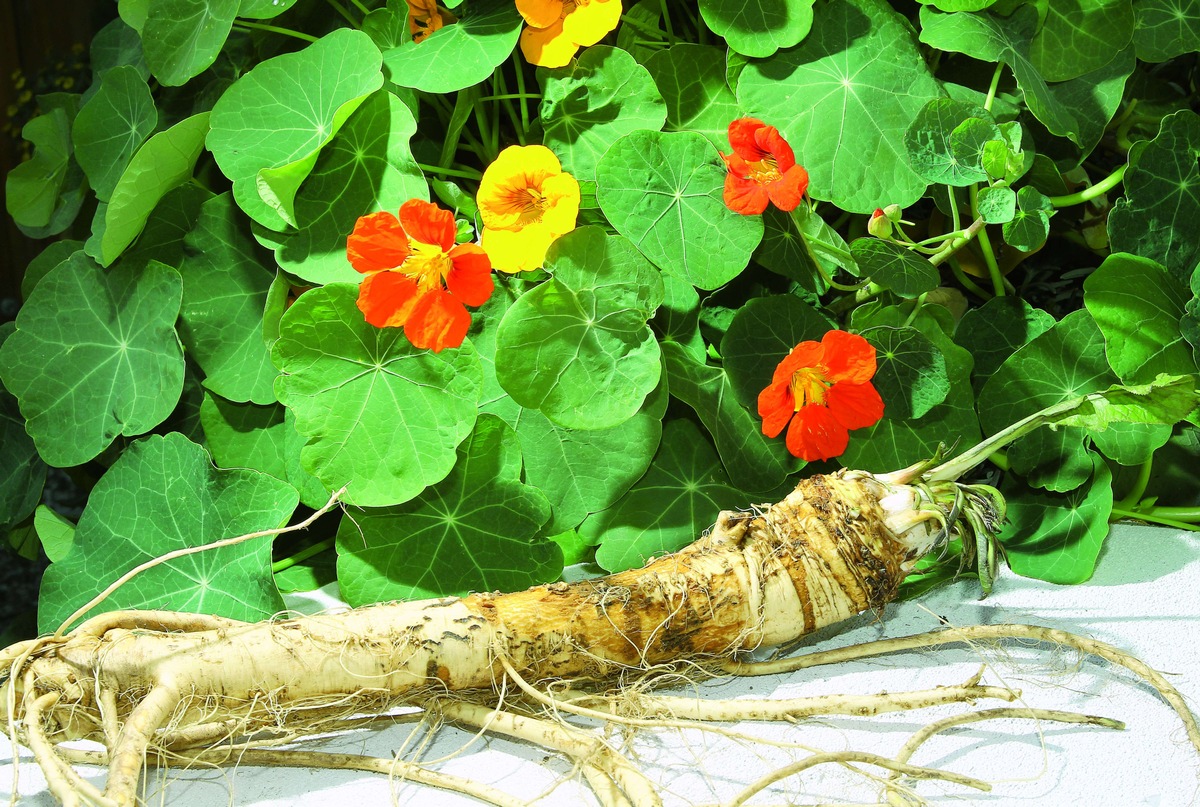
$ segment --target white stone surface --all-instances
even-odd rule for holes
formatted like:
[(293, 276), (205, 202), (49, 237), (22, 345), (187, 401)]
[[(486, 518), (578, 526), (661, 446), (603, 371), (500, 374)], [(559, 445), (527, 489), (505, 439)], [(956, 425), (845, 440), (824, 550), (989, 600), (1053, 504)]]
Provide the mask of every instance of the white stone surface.
[[(984, 681), (1020, 689), (1023, 703), (1035, 708), (1064, 709), (1125, 720), (1125, 731), (1018, 720), (980, 722), (931, 739), (913, 758), (915, 764), (939, 767), (992, 782), (988, 794), (930, 780), (909, 783), (928, 804), (1003, 807), (1075, 804), (1130, 807), (1180, 807), (1200, 803), (1200, 757), (1187, 741), (1179, 718), (1149, 687), (1121, 668), (1047, 647), (1008, 643), (1002, 646), (928, 650), (784, 675), (711, 683), (695, 688), (705, 698), (784, 697), (830, 693), (874, 693), (961, 683), (985, 665)], [(992, 596), (982, 602), (968, 580), (941, 588), (918, 600), (889, 607), (883, 618), (866, 614), (814, 645), (823, 648), (937, 629), (940, 617), (955, 625), (1029, 623), (1065, 629), (1129, 650), (1169, 677), (1198, 712), (1200, 700), (1200, 534), (1118, 524), (1107, 541), (1095, 577), (1086, 585), (1062, 588), (1003, 573)], [(788, 725), (741, 724), (731, 729), (797, 747), (770, 746), (715, 733), (662, 731), (637, 737), (632, 749), (669, 806), (724, 804), (757, 778), (814, 750), (863, 750), (890, 756), (922, 725), (964, 707), (868, 718), (825, 718)], [(147, 774), (146, 803), (198, 807), (310, 805), (416, 805), (438, 807), (479, 804), (473, 800), (367, 773), (244, 768)], [(436, 769), (484, 781), (542, 806), (596, 804), (566, 761), (539, 748), (443, 728), (420, 756)], [(881, 799), (880, 770), (862, 765), (860, 773), (827, 764), (782, 781), (751, 799), (750, 804), (875, 804)], [(403, 747), (407, 755), (424, 741), (403, 724), (337, 737), (309, 747), (387, 757)], [(20, 803), (32, 807), (55, 804), (27, 751), (21, 751)], [(12, 769), (7, 751), (0, 767), (0, 797), (11, 791)], [(92, 769), (85, 774), (99, 785), (103, 773)]]

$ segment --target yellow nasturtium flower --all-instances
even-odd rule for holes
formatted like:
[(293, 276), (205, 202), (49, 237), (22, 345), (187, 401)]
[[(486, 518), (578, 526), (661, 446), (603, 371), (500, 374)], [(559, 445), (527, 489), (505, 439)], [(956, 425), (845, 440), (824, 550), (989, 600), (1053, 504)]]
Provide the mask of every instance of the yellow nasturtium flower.
[(483, 174), (477, 197), (477, 201), (483, 225), (481, 243), (491, 259), (493, 268), (510, 273), (537, 269), (543, 265), (547, 249), (553, 240), (575, 228), (580, 204), (580, 188), (574, 177), (562, 171), (560, 162), (551, 150), (541, 145), (511, 146), (503, 150)]
[(435, 0), (407, 0), (409, 15), (408, 19), (410, 33), (414, 42), (419, 43), (436, 31), (449, 24), (457, 22), (457, 17), (449, 11), (438, 6)]
[(522, 51), (530, 63), (549, 68), (565, 66), (580, 47), (594, 45), (617, 26), (622, 10), (621, 0), (516, 0), (516, 7), (527, 23), (520, 40)]

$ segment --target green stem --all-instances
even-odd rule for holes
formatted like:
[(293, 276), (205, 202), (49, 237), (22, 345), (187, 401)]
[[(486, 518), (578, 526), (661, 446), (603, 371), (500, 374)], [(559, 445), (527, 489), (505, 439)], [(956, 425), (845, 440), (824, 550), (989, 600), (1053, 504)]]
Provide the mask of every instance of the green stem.
[(903, 327), (911, 326), (916, 319), (925, 303), (928, 292), (926, 292), (921, 294), (915, 299), (913, 309), (909, 314), (903, 324)]
[(1050, 203), (1056, 208), (1067, 207), (1084, 203), (1102, 195), (1121, 183), (1128, 168), (1128, 163), (1122, 165), (1109, 175), (1095, 184), (1076, 193), (1049, 198)]
[(1157, 515), (1154, 508), (1149, 512), (1130, 511), (1113, 506), (1110, 517), (1135, 519), (1192, 531), (1200, 531), (1200, 525), (1188, 523)]
[(240, 20), (237, 20), (234, 24), (235, 28), (251, 30), (260, 30), (296, 38), (311, 43), (317, 42), (318, 38), (305, 33), (282, 27)]
[(984, 105), (984, 109), (990, 112), (992, 108), (995, 97), (1004, 66), (1004, 61), (997, 64), (987, 92)]
[(1010, 465), (1005, 451), (998, 450), (989, 455), (987, 459), (995, 465), (1002, 471), (1006, 472), (1010, 470)]
[(469, 179), (477, 181), (482, 178), (482, 173), (474, 170), (466, 169), (454, 169), (417, 163), (418, 167), (427, 173), (432, 173)]
[[(937, 266), (949, 259), (955, 253), (973, 239), (985, 226), (983, 219), (977, 218), (971, 225), (964, 230), (961, 237), (951, 240), (941, 251), (929, 258), (930, 263)], [(956, 226), (956, 230), (960, 229)]]
[[(1145, 511), (1147, 512), (1181, 521), (1193, 522), (1200, 521), (1200, 506), (1174, 506), (1152, 505)], [(1132, 509), (1136, 512), (1141, 511), (1136, 507)], [(1118, 506), (1125, 507), (1123, 502)]]
[(335, 0), (326, 0), (326, 2), (340, 14), (353, 28), (358, 29), (360, 24), (354, 19), (343, 5)]
[(330, 537), (309, 546), (293, 555), (273, 563), (271, 569), (273, 574), (287, 569), (335, 546), (335, 537)]
[(662, 45), (666, 41), (663, 31), (659, 28), (648, 26), (638, 20), (623, 14), (620, 19), (622, 25), (626, 25), (652, 38), (652, 40), (646, 44), (652, 44)]
[(532, 99), (541, 99), (541, 95), (537, 94), (522, 92), (511, 93), (505, 92), (503, 93), (482, 96), (477, 100), (484, 101), (496, 101)]
[(540, 99), (540, 94), (527, 93), (524, 71), (524, 66), (517, 48), (513, 54), (513, 60), (518, 92), (514, 94), (520, 98), (521, 131), (527, 139), (530, 122), (527, 105), (525, 101), (527, 97)]
[(352, 0), (352, 2), (359, 10), (364, 16), (364, 17), (370, 13), (372, 11), (364, 5), (360, 0)]
[(514, 106), (512, 94), (508, 93), (502, 69), (498, 67), (493, 74), (497, 92), (491, 96), (483, 96), (478, 100), (483, 101), (499, 102), (504, 109), (515, 131), (520, 146), (526, 145), (525, 133), (520, 124), (520, 119)]
[[(1005, 296), (1005, 288), (1003, 278), (998, 266), (997, 261), (985, 228), (981, 228), (978, 232), (978, 243), (988, 269), (992, 283), (995, 296), (1000, 297)], [(978, 184), (973, 184), (969, 190), (972, 215), (978, 218)]]
[(974, 282), (963, 270), (957, 259), (951, 258), (949, 264), (956, 279), (963, 287), (977, 296), (985, 300), (993, 299), (993, 295)]
[(1152, 456), (1139, 466), (1138, 475), (1133, 486), (1124, 498), (1114, 504), (1113, 506), (1128, 509), (1134, 507), (1143, 495), (1148, 484), (1152, 468), (1153, 458)]
[(672, 45), (676, 44), (676, 39), (672, 23), (667, 5), (667, 0), (659, 0), (660, 7), (668, 45)]

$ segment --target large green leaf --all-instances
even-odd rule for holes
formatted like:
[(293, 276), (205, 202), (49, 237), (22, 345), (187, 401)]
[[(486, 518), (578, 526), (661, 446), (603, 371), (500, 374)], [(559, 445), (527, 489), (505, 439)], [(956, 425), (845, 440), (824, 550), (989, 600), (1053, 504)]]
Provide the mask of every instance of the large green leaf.
[(312, 508), (319, 508), (328, 501), (330, 494), (318, 480), (302, 469), (300, 462), (300, 453), (305, 441), (296, 430), (292, 412), (278, 403), (266, 406), (247, 403), (236, 403), (205, 393), (200, 408), (200, 415), (207, 446), (217, 466), (223, 468), (247, 468), (263, 472), (288, 483), (298, 490), (301, 502)]
[(277, 372), (271, 362), (262, 332), (263, 314), (268, 289), (274, 276), (263, 264), (259, 256), (260, 250), (251, 238), (229, 192), (210, 199), (203, 204), (195, 227), (186, 238), (187, 256), (180, 268), (184, 287), (180, 335), (191, 356), (205, 372), (204, 387), (232, 401), (266, 404), (275, 402), (272, 385)]
[(544, 130), (544, 145), (554, 151), (561, 161), (564, 169), (580, 180), (594, 181), (596, 166), (601, 156), (621, 136), (637, 130), (659, 130), (666, 119), (666, 106), (651, 74), (628, 53), (618, 48), (597, 45), (588, 48), (565, 67), (547, 71), (543, 83), (543, 99), (538, 113)]
[(396, 211), (410, 198), (428, 200), (428, 186), (410, 151), (409, 141), (416, 130), (416, 122), (409, 108), (391, 92), (379, 91), (359, 107), (321, 154), (313, 170), (296, 196), (295, 212), (299, 230), (282, 241), (275, 254), (281, 266), (295, 276), (316, 284), (339, 281), (358, 282), (363, 278), (346, 259), (346, 240), (359, 217), (379, 210)]
[(721, 342), (722, 365), (738, 401), (751, 412), (756, 412), (758, 395), (770, 384), (776, 367), (800, 342), (820, 340), (833, 326), (824, 314), (793, 295), (775, 295), (750, 300), (734, 316)]
[[(992, 434), (1039, 410), (1085, 394), (1105, 389), (1117, 380), (1104, 359), (1103, 334), (1086, 310), (1070, 313), (1051, 328), (1015, 352), (990, 378), (979, 396), (980, 421), (986, 433)], [(1031, 485), (1061, 492), (1073, 489), (1083, 484), (1094, 473), (1083, 430), (1076, 427), (1063, 427), (1053, 430), (1046, 428), (1039, 429), (1013, 443), (1007, 454), (1013, 469), (1026, 477)]]
[(264, 226), (279, 231), (294, 220), (293, 196), (312, 168), (318, 154), (364, 100), (382, 85), (381, 56), (369, 36), (359, 31), (341, 27), (302, 50), (274, 57), (258, 64), (226, 90), (212, 108), (212, 129), (206, 142), (223, 172), (233, 181), (235, 199), (247, 214)]
[(774, 54), (778, 49), (793, 47), (808, 34), (813, 22), (813, 0), (700, 0), (699, 9), (706, 25), (715, 33), (725, 39), (731, 50), (749, 57), (765, 57)]
[[(0, 535), (33, 512), (41, 498), (47, 470), (39, 455), (32, 439), (25, 431), (25, 419), (20, 413), (17, 400), (0, 383)], [(9, 323), (0, 324), (0, 346), (15, 331), (15, 324)]]
[(390, 81), (396, 85), (433, 93), (454, 92), (477, 84), (491, 76), (495, 68), (512, 53), (522, 26), (522, 19), (511, 0), (480, 0), (460, 10), (458, 22), (444, 26), (420, 42), (409, 42), (384, 52), (383, 63)]
[(1200, 50), (1200, 0), (1134, 0), (1133, 6), (1136, 17), (1136, 25), (1133, 35), (1137, 58), (1148, 62), (1161, 62), (1188, 53)]
[(913, 169), (927, 182), (952, 185), (961, 187), (988, 180), (988, 176), (978, 160), (973, 163), (961, 161), (951, 147), (952, 135), (960, 125), (972, 120), (990, 120), (990, 113), (975, 104), (946, 98), (936, 98), (926, 104), (904, 132), (904, 144)]
[(955, 342), (970, 351), (974, 359), (973, 385), (977, 394), (996, 370), (1018, 349), (1049, 329), (1055, 322), (1054, 317), (1046, 311), (1033, 307), (1023, 299), (1011, 296), (1003, 296), (987, 301), (982, 306), (968, 310), (963, 316), (954, 333)]
[(81, 249), (83, 245), (80, 241), (67, 239), (52, 241), (35, 257), (27, 264), (21, 279), (21, 298), (27, 300), (38, 283), (49, 271)]
[(780, 129), (811, 176), (809, 191), (815, 198), (828, 199), (847, 211), (866, 213), (889, 202), (909, 206), (924, 193), (927, 182), (910, 168), (903, 143), (904, 132), (925, 104), (942, 93), (913, 40), (909, 24), (882, 0), (833, 0), (818, 13), (810, 35), (797, 46), (746, 66), (737, 85), (737, 99), (749, 113)]
[(1180, 322), (1190, 295), (1187, 289), (1152, 260), (1123, 253), (1109, 255), (1084, 282), (1084, 303), (1104, 335), (1105, 351), (1109, 364), (1124, 384), (1140, 384), (1152, 381), (1161, 373), (1176, 375), (1195, 373), (1197, 369), (1190, 346), (1181, 333)]
[(22, 129), (22, 137), (33, 145), (33, 157), (14, 167), (6, 177), (6, 210), (20, 229), (30, 238), (40, 238), (58, 234), (72, 223), (83, 201), (84, 174), (72, 157), (71, 129), (76, 110), (77, 96), (70, 96), (70, 103), (44, 110), (42, 114), (30, 120)]
[(903, 327), (877, 326), (863, 331), (861, 335), (876, 348), (877, 369), (872, 381), (884, 402), (888, 417), (898, 420), (916, 420), (947, 399), (950, 389), (950, 382), (944, 357), (931, 340), (915, 328)]
[(233, 22), (239, 11), (240, 0), (151, 0), (141, 32), (146, 62), (157, 80), (163, 85), (172, 86), (181, 85), (205, 70), (215, 61), (231, 31)]
[(1045, 0), (1046, 13), (1041, 26), (1030, 45), (1030, 61), (1047, 81), (1058, 82), (1076, 78), (1106, 65), (1112, 57), (1130, 44), (1134, 28), (1134, 13), (1131, 0)]
[(450, 595), (457, 596), (473, 591), (515, 591), (558, 578), (562, 570), (562, 553), (555, 543), (538, 535), (550, 514), (549, 502), (537, 489), (521, 482), (521, 450), (515, 432), (497, 416), (481, 415), (473, 431), (458, 449), (458, 462), (446, 478), (407, 503), (386, 509), (354, 512), (342, 521), (337, 537), (339, 590), (348, 603), (355, 606), (398, 599), (411, 600)]
[(1158, 135), (1152, 141), (1139, 141), (1130, 149), (1128, 169), (1124, 178), (1125, 194), (1117, 200), (1108, 218), (1109, 236), (1113, 252), (1126, 252), (1159, 262), (1180, 282), (1187, 284), (1200, 261), (1200, 240), (1194, 236), (1200, 217), (1200, 116), (1189, 110), (1182, 110), (1163, 119)]
[(104, 227), (100, 243), (101, 264), (110, 266), (141, 232), (158, 202), (169, 192), (191, 179), (209, 129), (209, 113), (200, 113), (181, 121), (165, 131), (155, 134), (138, 150), (119, 179), (104, 213)]
[(850, 253), (856, 263), (861, 274), (901, 297), (910, 298), (919, 296), (936, 288), (940, 280), (938, 269), (923, 257), (899, 244), (871, 237), (862, 237), (850, 243)]
[(666, 116), (665, 131), (694, 131), (704, 135), (720, 150), (729, 150), (727, 135), (729, 123), (742, 115), (734, 94), (726, 81), (726, 56), (724, 51), (714, 47), (689, 43), (679, 43), (668, 48), (656, 52), (645, 61), (645, 67), (653, 78), (666, 104)]
[(602, 157), (596, 170), (599, 206), (617, 231), (631, 240), (642, 253), (662, 269), (704, 289), (715, 289), (742, 272), (764, 232), (761, 217), (735, 214), (723, 202), (723, 188), (726, 169), (713, 145), (702, 135), (691, 132), (664, 133), (638, 130), (617, 140)]
[(1051, 86), (1031, 58), (1032, 41), (1038, 27), (1038, 14), (1032, 6), (1022, 5), (1007, 18), (988, 13), (962, 13), (944, 14), (933, 11), (927, 6), (921, 9), (921, 41), (941, 50), (964, 53), (976, 59), (1003, 63), (1011, 68), (1031, 112), (1053, 134), (1070, 138), (1086, 155), (1093, 149), (1120, 102), (1126, 80), (1133, 70), (1135, 61), (1131, 47), (1109, 53), (1109, 60), (1101, 66), (1069, 81), (1057, 82)]
[(78, 111), (72, 129), (75, 157), (85, 172), (100, 201), (108, 201), (119, 179), (136, 152), (158, 125), (158, 112), (146, 81), (133, 66), (113, 67), (102, 75), (99, 89)]
[(555, 423), (569, 428), (602, 429), (614, 427), (633, 416), (659, 381), (661, 370), (658, 343), (647, 324), (663, 298), (662, 278), (626, 238), (607, 235), (596, 226), (576, 229), (552, 243), (545, 263), (553, 278), (521, 296), (504, 316), (497, 334), (496, 371), (499, 383), (519, 405), (538, 410)]
[(1004, 489), (1008, 519), (998, 535), (1011, 569), (1021, 575), (1060, 584), (1082, 583), (1091, 577), (1103, 541), (1109, 530), (1108, 520), (1113, 503), (1111, 475), (1105, 461), (1090, 452), (1086, 455), (1091, 483), (1065, 494), (1040, 491), (1012, 482)]
[[(763, 435), (761, 418), (740, 403), (727, 370), (699, 362), (677, 343), (667, 343), (662, 346), (671, 394), (691, 407), (712, 436), (724, 467), (733, 484), (744, 490), (763, 493), (781, 484), (785, 477), (802, 467), (802, 461), (788, 453), (783, 439), (769, 440)], [(664, 446), (669, 439), (664, 435)]]
[(42, 278), (17, 316), (17, 331), (6, 340), (0, 352), (0, 374), (6, 387), (17, 397), (29, 431), (46, 463), (62, 467), (77, 465), (96, 457), (119, 435), (140, 435), (166, 419), (180, 397), (184, 373), (183, 352), (173, 326), (180, 310), (182, 283), (175, 269), (152, 261), (144, 267), (117, 267), (106, 273), (78, 251)]
[[(246, 470), (217, 471), (204, 449), (178, 434), (150, 437), (129, 447), (92, 490), (67, 557), (47, 568), (40, 591), (38, 621), (41, 632), (54, 631), (77, 609), (133, 567), (171, 551), (283, 526), (296, 506), (296, 493), (290, 486), (265, 474)], [(284, 605), (271, 576), (271, 537), (263, 537), (178, 558), (147, 569), (125, 582), (87, 615), (122, 609), (163, 609), (213, 615), (258, 622), (280, 610)]]
[(103, 75), (109, 70), (119, 66), (127, 65), (135, 68), (140, 76), (144, 79), (150, 78), (150, 72), (145, 62), (141, 39), (139, 33), (118, 17), (110, 22), (98, 31), (92, 39), (90, 46), (91, 67), (93, 72), (93, 81), (84, 94), (83, 99), (84, 103), (101, 88)]
[(296, 429), (309, 439), (301, 455), (302, 465), (332, 491), (348, 485), (343, 501), (364, 506), (385, 506), (408, 501), (428, 485), (443, 480), (455, 463), (455, 449), (474, 427), (482, 382), (480, 360), (470, 343), (435, 353), (412, 347), (399, 328), (378, 329), (367, 323), (356, 306), (357, 286), (337, 283), (303, 293), (284, 315), (271, 357), (282, 374), (275, 382), (276, 395), (296, 416)]
[(167, 193), (152, 210), (141, 233), (136, 240), (121, 256), (121, 265), (144, 265), (151, 260), (157, 260), (168, 265), (178, 267), (183, 264), (185, 252), (185, 239), (198, 222), (203, 204), (214, 196), (212, 192), (198, 183), (188, 182)]
[(753, 499), (731, 484), (707, 439), (690, 420), (671, 420), (665, 425), (662, 443), (648, 471), (614, 507), (589, 516), (578, 531), (593, 544), (600, 543), (595, 562), (608, 571), (618, 571), (642, 565), (648, 558), (677, 550), (694, 541), (711, 527), (719, 510), (748, 506)]

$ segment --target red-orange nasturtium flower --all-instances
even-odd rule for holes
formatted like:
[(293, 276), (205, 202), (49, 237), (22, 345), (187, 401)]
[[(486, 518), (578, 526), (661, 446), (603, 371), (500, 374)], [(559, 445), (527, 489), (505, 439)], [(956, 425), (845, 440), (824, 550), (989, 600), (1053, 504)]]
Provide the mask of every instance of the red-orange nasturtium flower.
[(727, 133), (734, 153), (722, 156), (728, 168), (724, 188), (724, 201), (732, 211), (746, 215), (757, 215), (764, 211), (769, 201), (782, 211), (791, 211), (797, 207), (808, 188), (809, 178), (807, 171), (795, 161), (793, 150), (776, 128), (754, 118), (739, 118), (730, 123)]
[(404, 327), (405, 335), (415, 347), (436, 351), (461, 345), (471, 322), (465, 305), (481, 306), (492, 293), (491, 263), (484, 249), (474, 244), (455, 245), (456, 224), (452, 213), (424, 200), (412, 199), (401, 205), (398, 218), (389, 212), (378, 212), (359, 218), (347, 242), (347, 258), (356, 270), (367, 275), (360, 286), (358, 304), (367, 322), (378, 327)]
[(787, 426), (786, 446), (791, 453), (807, 461), (824, 460), (839, 456), (847, 447), (849, 430), (871, 426), (881, 419), (884, 409), (883, 401), (870, 381), (876, 370), (876, 349), (863, 337), (838, 330), (830, 330), (820, 342), (806, 341), (799, 343), (776, 368), (771, 383), (758, 397), (758, 411), (763, 420), (762, 433), (773, 439)]
[(457, 22), (457, 17), (449, 11), (438, 6), (435, 0), (407, 0), (409, 29), (413, 42), (419, 43), (436, 31), (446, 25)]
[(516, 0), (516, 7), (527, 23), (520, 40), (522, 51), (529, 63), (549, 68), (565, 66), (580, 48), (595, 44), (617, 27), (622, 10), (621, 0)]
[(481, 242), (496, 269), (510, 273), (537, 269), (543, 265), (547, 249), (553, 240), (575, 228), (580, 204), (580, 186), (571, 174), (562, 171), (561, 163), (551, 150), (540, 145), (506, 147), (484, 172), (477, 195), (477, 202), (483, 226)]

